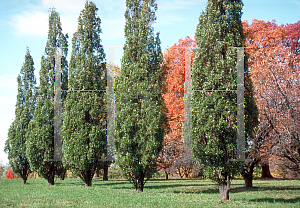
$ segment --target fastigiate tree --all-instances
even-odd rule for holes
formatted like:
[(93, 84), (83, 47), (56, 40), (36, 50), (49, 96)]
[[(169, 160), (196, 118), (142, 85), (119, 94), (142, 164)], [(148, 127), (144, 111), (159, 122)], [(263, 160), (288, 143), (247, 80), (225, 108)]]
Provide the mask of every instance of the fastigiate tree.
[[(195, 57), (193, 65), (192, 76), (192, 83), (193, 87), (192, 98), (192, 120), (193, 156), (204, 169), (204, 175), (219, 184), (220, 200), (228, 200), (230, 183), (235, 173), (241, 170), (243, 162), (237, 161), (231, 161), (231, 159), (236, 159), (237, 131), (237, 94), (233, 91), (228, 91), (227, 90), (237, 90), (237, 49), (233, 47), (244, 47), (245, 41), (245, 37), (241, 20), (242, 10), (243, 4), (241, 0), (208, 0), (207, 6), (205, 11), (201, 13), (196, 32), (196, 42), (198, 49), (194, 52)], [(250, 78), (247, 72), (247, 55), (244, 62), (245, 81), (245, 122), (246, 140), (250, 138), (257, 123), (257, 108), (254, 101)], [(217, 90), (212, 93), (211, 90)]]
[(64, 168), (61, 161), (54, 161), (54, 82), (56, 47), (66, 47), (62, 49), (61, 65), (62, 75), (62, 88), (65, 89), (67, 85), (68, 71), (67, 72), (68, 65), (66, 60), (68, 49), (67, 50), (68, 45), (67, 41), (68, 35), (63, 35), (59, 14), (53, 9), (51, 9), (49, 17), (49, 26), (48, 37), (45, 49), (45, 52), (41, 59), (40, 80), (40, 84), (38, 93), (38, 97), (32, 122), (29, 123), (30, 132), (28, 132), (28, 138), (26, 141), (26, 155), (33, 171), (37, 171), (39, 175), (47, 180), (49, 185), (54, 185), (55, 174), (59, 176), (65, 172)]
[(163, 56), (161, 52), (159, 34), (154, 37), (152, 25), (156, 19), (155, 14), (157, 7), (155, 0), (127, 0), (126, 4), (125, 19), (126, 17), (125, 32), (126, 41), (123, 48), (124, 52), (122, 59), (120, 76), (116, 78), (115, 85), (115, 102), (116, 156), (116, 162), (121, 168), (124, 175), (135, 187), (137, 192), (142, 192), (145, 183), (156, 171), (157, 166), (156, 162), (158, 154), (161, 151), (163, 138), (168, 127), (167, 116), (167, 110), (162, 97), (161, 91), (164, 87), (163, 80), (165, 76), (160, 70)]
[(63, 127), (62, 131), (63, 139), (63, 143), (64, 165), (68, 165), (73, 173), (77, 175), (85, 182), (85, 186), (91, 186), (94, 174), (99, 168), (104, 166), (107, 153), (106, 138), (107, 119), (106, 94), (107, 79), (105, 57), (104, 49), (101, 43), (100, 35), (102, 32), (100, 25), (102, 20), (96, 15), (98, 9), (94, 3), (87, 1), (84, 8), (81, 12), (78, 19), (78, 27), (73, 36), (72, 43), (72, 51), (69, 72), (69, 90), (66, 101), (65, 110), (63, 117)]
[(25, 57), (25, 61), (23, 65), (17, 78), (18, 86), (18, 92), (16, 105), (15, 112), (15, 118), (8, 131), (8, 138), (5, 143), (5, 152), (7, 152), (10, 165), (14, 173), (20, 176), (23, 180), (23, 184), (26, 184), (27, 179), (28, 175), (31, 171), (30, 167), (29, 162), (25, 154), (26, 150), (26, 135), (29, 131), (28, 126), (33, 117), (34, 110), (35, 106), (37, 93), (36, 80), (34, 73), (34, 64), (32, 56), (30, 54), (29, 47), (27, 49)]

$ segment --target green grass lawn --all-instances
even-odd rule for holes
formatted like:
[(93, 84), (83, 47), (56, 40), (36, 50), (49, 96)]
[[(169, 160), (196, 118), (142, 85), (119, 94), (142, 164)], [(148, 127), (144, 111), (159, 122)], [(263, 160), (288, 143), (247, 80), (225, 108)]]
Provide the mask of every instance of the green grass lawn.
[(300, 180), (255, 180), (253, 184), (257, 188), (249, 189), (244, 188), (244, 180), (233, 180), (230, 191), (230, 200), (227, 202), (220, 202), (218, 188), (216, 184), (209, 180), (171, 180), (167, 181), (163, 180), (153, 180), (146, 183), (143, 193), (136, 193), (132, 185), (127, 180), (115, 180), (103, 181), (101, 177), (93, 180), (92, 187), (84, 188), (84, 183), (79, 179), (65, 179), (64, 181), (56, 180), (55, 186), (48, 186), (46, 179), (28, 179), (29, 185), (22, 185), (22, 179), (0, 179), (0, 207), (100, 207), (196, 207), (278, 207), (300, 207)]

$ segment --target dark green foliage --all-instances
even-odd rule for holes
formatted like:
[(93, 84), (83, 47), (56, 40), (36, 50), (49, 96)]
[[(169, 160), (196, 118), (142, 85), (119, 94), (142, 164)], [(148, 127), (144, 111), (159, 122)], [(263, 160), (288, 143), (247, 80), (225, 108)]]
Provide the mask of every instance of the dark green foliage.
[[(66, 99), (65, 112), (63, 116), (63, 127), (62, 131), (63, 139), (63, 153), (66, 160), (64, 164), (69, 166), (72, 172), (77, 175), (85, 182), (86, 186), (91, 186), (91, 182), (94, 174), (97, 169), (104, 165), (103, 162), (106, 156), (106, 122), (107, 120), (105, 91), (82, 91), (69, 91)], [(72, 41), (72, 50), (69, 73), (69, 89), (86, 90), (106, 90), (107, 80), (105, 58), (103, 47), (100, 43), (101, 21), (97, 14), (97, 8), (93, 2), (86, 2), (85, 7), (81, 12), (78, 19), (78, 31), (74, 33)]]
[[(237, 52), (235, 47), (244, 47), (245, 38), (241, 21), (242, 9), (243, 4), (241, 0), (226, 1), (214, 0), (209, 0), (205, 11), (200, 15), (199, 22), (196, 33), (196, 41), (198, 48), (195, 53), (195, 57), (193, 65), (192, 76), (193, 89), (233, 90), (237, 89)], [(192, 110), (193, 136), (194, 140), (193, 145), (193, 155), (200, 165), (204, 167), (205, 176), (219, 183), (220, 191), (220, 199), (229, 199), (228, 190), (231, 179), (237, 171), (241, 170), (242, 162), (229, 162), (230, 159), (235, 159), (237, 132), (236, 126), (237, 118), (237, 94), (234, 92), (206, 92), (194, 90), (192, 96)], [(257, 109), (253, 98), (251, 82), (248, 75), (245, 75), (245, 110), (246, 138), (252, 136), (252, 130), (257, 123)], [(245, 72), (247, 73), (247, 61), (245, 61)]]
[[(48, 37), (45, 49), (45, 53), (41, 59), (40, 82), (37, 101), (34, 114), (33, 119), (29, 126), (31, 130), (29, 134), (26, 143), (27, 147), (26, 152), (31, 168), (35, 171), (37, 171), (40, 176), (48, 180), (49, 185), (54, 185), (54, 178), (56, 173), (61, 173), (63, 168), (61, 161), (50, 161), (54, 159), (54, 79), (55, 57), (55, 47), (66, 47), (68, 46), (67, 40), (68, 36), (63, 34), (62, 31), (59, 14), (52, 8), (49, 18), (49, 28)], [(62, 89), (66, 88), (68, 75), (67, 70), (67, 62), (66, 58), (68, 49), (64, 48), (62, 50), (61, 64), (62, 74)]]
[(145, 183), (156, 171), (156, 159), (162, 147), (162, 143), (167, 125), (166, 108), (160, 93), (163, 87), (163, 74), (160, 70), (160, 66), (163, 58), (161, 52), (159, 34), (154, 37), (153, 30), (151, 24), (156, 20), (155, 13), (157, 9), (157, 5), (154, 0), (127, 0), (125, 15), (126, 20), (125, 31), (126, 42), (123, 48), (124, 52), (121, 65), (121, 71), (120, 76), (116, 78), (115, 97), (115, 118), (117, 163), (122, 169), (124, 175), (135, 187), (138, 192), (143, 191), (143, 187)]
[(31, 172), (28, 159), (27, 159), (25, 154), (26, 150), (26, 144), (25, 146), (26, 139), (25, 135), (29, 132), (28, 126), (30, 121), (33, 119), (33, 115), (36, 101), (37, 92), (36, 83), (36, 79), (34, 73), (34, 63), (29, 51), (28, 47), (25, 56), (25, 61), (21, 69), (17, 79), (18, 85), (18, 92), (15, 113), (15, 118), (8, 131), (8, 138), (5, 144), (5, 152), (7, 152), (10, 165), (14, 173), (20, 176), (23, 180), (23, 184), (25, 184), (29, 173)]

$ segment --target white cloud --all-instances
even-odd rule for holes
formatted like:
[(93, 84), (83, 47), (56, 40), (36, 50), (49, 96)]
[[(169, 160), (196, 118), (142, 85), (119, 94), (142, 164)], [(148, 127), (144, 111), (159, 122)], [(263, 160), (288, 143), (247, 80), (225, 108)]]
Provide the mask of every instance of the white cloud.
[(16, 34), (21, 35), (47, 35), (48, 25), (48, 14), (44, 12), (38, 11), (24, 11), (20, 14), (17, 14), (13, 16), (11, 21), (10, 24), (17, 30)]
[(77, 25), (77, 18), (80, 12), (84, 6), (85, 0), (43, 0), (37, 5), (31, 4), (27, 5), (28, 9), (12, 16), (10, 23), (16, 30), (18, 35), (38, 35), (47, 36), (48, 31), (48, 27), (49, 9), (55, 7), (56, 11), (60, 13), (63, 31), (65, 33), (69, 33), (69, 35), (76, 31)]
[[(71, 37), (72, 37), (73, 33), (77, 30), (77, 18), (73, 15), (61, 15), (61, 18), (62, 30), (64, 34), (68, 33), (68, 36)], [(71, 43), (70, 41), (69, 44)], [(48, 22), (47, 23), (48, 25)]]
[(87, 0), (42, 0), (40, 6), (45, 9), (52, 8), (52, 7), (56, 8), (57, 11), (72, 12), (77, 11), (81, 11), (83, 8), (86, 1)]
[[(16, 30), (18, 35), (38, 35), (47, 36), (48, 28), (48, 24), (49, 8), (54, 7), (59, 14), (60, 14), (63, 31), (64, 33), (68, 33), (71, 39), (73, 33), (77, 30), (78, 17), (80, 12), (84, 7), (86, 0), (42, 0), (39, 4), (35, 5), (32, 4), (28, 5), (27, 11), (23, 11), (20, 13), (12, 16), (10, 23)], [(120, 0), (108, 0), (103, 3), (98, 1), (94, 1), (98, 9), (98, 15), (102, 21), (103, 36), (100, 38), (108, 40), (115, 39), (125, 36), (123, 32), (124, 28), (125, 20), (124, 21), (125, 2)]]

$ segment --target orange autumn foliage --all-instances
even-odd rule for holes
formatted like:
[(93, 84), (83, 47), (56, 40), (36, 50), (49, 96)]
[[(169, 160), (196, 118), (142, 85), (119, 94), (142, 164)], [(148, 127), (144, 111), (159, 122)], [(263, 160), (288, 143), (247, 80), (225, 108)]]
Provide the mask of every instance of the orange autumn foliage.
[[(184, 120), (184, 92), (185, 70), (185, 53), (186, 47), (196, 47), (195, 40), (194, 40), (187, 36), (185, 39), (181, 39), (164, 53), (164, 59), (163, 66), (167, 67), (168, 71), (166, 82), (166, 86), (167, 92), (163, 95), (164, 101), (168, 110), (168, 115), (169, 123), (171, 131), (164, 137), (163, 144), (163, 148), (161, 153), (158, 158), (158, 164), (161, 169), (166, 172), (174, 163), (176, 159), (178, 159), (183, 152), (183, 144), (182, 127)], [(191, 55), (191, 64), (193, 60), (193, 52)], [(190, 67), (192, 68), (192, 64)]]

